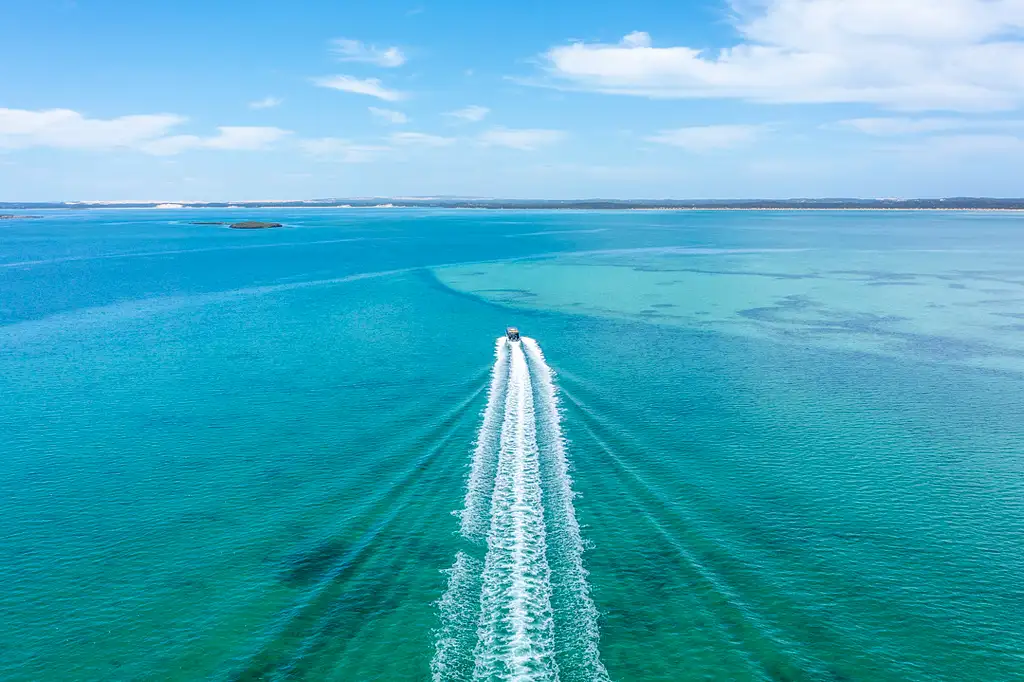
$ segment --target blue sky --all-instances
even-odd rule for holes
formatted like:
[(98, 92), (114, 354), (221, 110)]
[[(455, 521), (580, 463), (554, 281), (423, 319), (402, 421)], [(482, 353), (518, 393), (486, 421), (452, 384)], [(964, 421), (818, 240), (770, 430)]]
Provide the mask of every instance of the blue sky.
[(1024, 195), (1024, 2), (1020, 0), (688, 0), (612, 3), (529, 1), (516, 3), (277, 1), (4, 0), (0, 13), (0, 200), (227, 200), (381, 196), (736, 198), (740, 197)]

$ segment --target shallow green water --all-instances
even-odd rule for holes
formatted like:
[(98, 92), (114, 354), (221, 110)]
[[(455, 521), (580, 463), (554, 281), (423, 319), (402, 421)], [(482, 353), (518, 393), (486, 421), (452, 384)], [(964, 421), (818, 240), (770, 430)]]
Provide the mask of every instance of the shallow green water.
[[(555, 376), (588, 593), (598, 630), (589, 631), (544, 396), (542, 366), (527, 357), (526, 371), (536, 421), (537, 479), (545, 532), (552, 656), (561, 680), (598, 679), (580, 647), (592, 641), (611, 680), (1008, 680), (1024, 676), (1024, 462), (1024, 368), (1019, 323), (1024, 314), (1023, 219), (1013, 214), (517, 213), (313, 210), (268, 212), (290, 228), (249, 234), (187, 224), (195, 212), (113, 211), (50, 214), (44, 220), (11, 222), (0, 234), (0, 552), (0, 678), (17, 680), (428, 680), (445, 626), (457, 628), (444, 679), (474, 679), (483, 563), (503, 559), (490, 542), (498, 448), (482, 504), (483, 534), (460, 534), (460, 520), (494, 363), (494, 338), (510, 322), (538, 341)], [(459, 552), (474, 566), (453, 611), (441, 608)]]

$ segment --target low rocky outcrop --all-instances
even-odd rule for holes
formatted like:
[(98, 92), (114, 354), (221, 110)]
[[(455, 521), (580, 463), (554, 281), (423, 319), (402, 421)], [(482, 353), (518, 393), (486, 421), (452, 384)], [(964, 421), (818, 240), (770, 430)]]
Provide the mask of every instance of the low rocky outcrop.
[(282, 223), (270, 222), (248, 221), (243, 221), (245, 222), (233, 223), (228, 226), (233, 229), (262, 229), (282, 227)]
[(222, 221), (191, 221), (189, 225), (206, 226), (222, 226), (226, 225), (231, 228), (236, 229), (263, 229), (280, 227), (284, 226), (280, 223), (273, 222), (245, 221), (234, 223), (230, 223)]

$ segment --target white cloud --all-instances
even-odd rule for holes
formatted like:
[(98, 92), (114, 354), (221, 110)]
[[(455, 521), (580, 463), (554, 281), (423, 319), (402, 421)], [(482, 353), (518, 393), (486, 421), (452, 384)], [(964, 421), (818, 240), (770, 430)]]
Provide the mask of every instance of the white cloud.
[(249, 103), (249, 108), (258, 110), (272, 108), (276, 107), (283, 103), (284, 100), (270, 96), (269, 95), (268, 97), (255, 101)]
[(107, 119), (90, 119), (77, 112), (66, 109), (57, 109), (38, 111), (11, 109), (0, 109), (0, 148), (16, 148), (40, 146), (68, 149), (93, 149), (134, 148), (143, 143), (162, 137), (173, 128), (185, 122), (186, 118), (171, 114), (136, 115)]
[(265, 148), (277, 141), (289, 135), (290, 131), (274, 127), (244, 126), (227, 126), (218, 128), (219, 134), (213, 137), (203, 138), (203, 146), (212, 149), (239, 150), (257, 150)]
[(542, 56), (554, 84), (572, 88), (609, 93), (664, 98), (734, 98), (779, 103), (844, 102), (870, 103), (897, 109), (942, 109), (972, 111), (1010, 109), (1024, 103), (1024, 2), (1016, 0), (730, 0), (740, 42), (717, 51), (684, 46), (655, 47), (646, 32), (629, 33), (619, 44), (577, 43), (552, 48)]
[(336, 75), (316, 78), (312, 79), (314, 84), (321, 87), (370, 96), (386, 101), (395, 102), (406, 98), (404, 93), (386, 88), (379, 79), (374, 78), (362, 79), (347, 75)]
[(454, 142), (454, 138), (443, 137), (434, 135), (417, 132), (400, 132), (392, 134), (389, 138), (391, 143), (397, 146), (410, 146), (437, 147), (446, 146)]
[(406, 62), (406, 57), (398, 47), (390, 47), (382, 49), (372, 45), (366, 45), (360, 41), (348, 39), (337, 39), (331, 42), (331, 50), (338, 57), (339, 61), (350, 62), (369, 63), (382, 67), (391, 68), (400, 66)]
[(184, 123), (186, 118), (170, 114), (126, 116), (110, 119), (89, 119), (72, 110), (61, 109), (40, 111), (0, 109), (0, 148), (49, 147), (53, 148), (90, 150), (133, 149), (156, 155), (173, 155), (189, 149), (250, 150), (263, 149), (290, 134), (288, 130), (272, 127), (218, 127), (218, 135), (206, 137), (191, 135), (169, 135), (172, 129)]
[(898, 136), (970, 129), (1018, 129), (1024, 127), (1024, 121), (1014, 120), (987, 120), (956, 118), (919, 118), (897, 117), (878, 117), (843, 120), (834, 126), (829, 126), (856, 130), (862, 133), (874, 136)]
[(645, 138), (649, 141), (678, 147), (694, 152), (706, 152), (715, 150), (736, 148), (753, 142), (763, 130), (763, 126), (747, 125), (706, 125), (681, 128), (661, 131), (656, 135)]
[(380, 108), (371, 106), (367, 108), (374, 116), (390, 124), (404, 124), (409, 122), (409, 118), (404, 113), (393, 110)]
[(444, 113), (446, 116), (461, 120), (461, 121), (473, 123), (482, 121), (490, 112), (489, 108), (477, 105), (471, 105), (460, 109)]
[(309, 155), (325, 160), (330, 160), (345, 163), (364, 163), (374, 160), (384, 153), (391, 150), (389, 146), (359, 144), (343, 138), (326, 137), (313, 139), (301, 140), (298, 145)]
[(499, 146), (528, 151), (534, 150), (540, 147), (553, 145), (563, 140), (565, 136), (564, 132), (559, 130), (537, 129), (520, 129), (494, 128), (480, 134), (478, 141), (485, 146)]
[(255, 151), (268, 148), (276, 142), (289, 135), (290, 131), (274, 127), (244, 126), (227, 126), (218, 128), (218, 135), (207, 137), (191, 135), (180, 135), (160, 138), (147, 142), (140, 147), (143, 151), (156, 155), (172, 155), (194, 149), (205, 149), (247, 151)]
[(965, 122), (957, 119), (926, 118), (918, 119), (900, 117), (893, 117), (891, 118), (862, 118), (845, 120), (838, 123), (840, 127), (853, 129), (866, 134), (876, 136), (897, 136), (911, 134), (952, 130), (962, 127)]

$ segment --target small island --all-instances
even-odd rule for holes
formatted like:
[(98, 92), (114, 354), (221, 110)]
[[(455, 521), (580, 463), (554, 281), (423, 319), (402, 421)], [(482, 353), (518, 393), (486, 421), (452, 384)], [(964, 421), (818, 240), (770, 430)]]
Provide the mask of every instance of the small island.
[(233, 229), (263, 229), (280, 227), (284, 226), (280, 223), (272, 222), (245, 221), (231, 224), (228, 226)]
[(231, 228), (236, 229), (263, 229), (280, 227), (284, 226), (281, 223), (271, 222), (247, 221), (232, 223), (221, 221), (194, 221), (189, 223), (190, 225), (205, 226), (221, 226), (226, 225)]
[(43, 216), (33, 215), (24, 215), (4, 214), (0, 214), (0, 220), (10, 220), (33, 219), (39, 219)]

